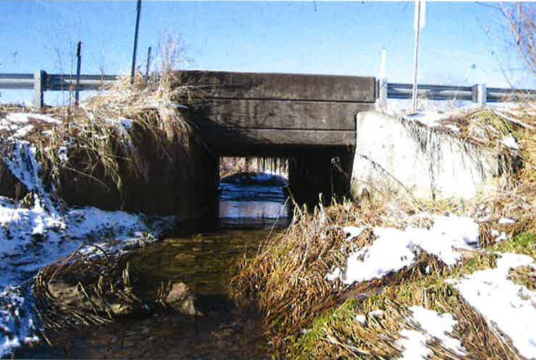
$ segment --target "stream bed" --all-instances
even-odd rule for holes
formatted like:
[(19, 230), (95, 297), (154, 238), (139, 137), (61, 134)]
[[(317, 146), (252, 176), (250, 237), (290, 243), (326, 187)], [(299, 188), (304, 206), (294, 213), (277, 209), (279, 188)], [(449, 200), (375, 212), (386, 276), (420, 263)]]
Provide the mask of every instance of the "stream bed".
[(184, 283), (195, 296), (195, 305), (198, 315), (187, 315), (170, 309), (123, 317), (111, 324), (98, 326), (85, 326), (46, 333), (52, 345), (19, 348), (14, 354), (14, 358), (157, 358), (190, 359), (268, 359), (267, 341), (263, 334), (262, 324), (258, 315), (237, 308), (230, 295), (229, 281), (239, 261), (255, 255), (261, 242), (274, 235), (288, 224), (289, 218), (282, 182), (265, 182), (263, 177), (260, 182), (233, 180), (229, 183), (222, 182), (220, 198), (220, 212), (219, 225), (214, 229), (201, 229), (185, 234), (171, 234), (161, 241), (135, 251), (130, 262), (138, 288), (149, 294), (155, 294), (163, 282)]

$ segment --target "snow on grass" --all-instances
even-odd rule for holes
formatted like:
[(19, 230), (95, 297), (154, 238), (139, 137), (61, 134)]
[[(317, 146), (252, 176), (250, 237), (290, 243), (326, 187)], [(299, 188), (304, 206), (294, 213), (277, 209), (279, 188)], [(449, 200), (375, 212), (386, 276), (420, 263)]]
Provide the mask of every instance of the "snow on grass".
[(419, 330), (413, 330), (403, 329), (399, 334), (403, 337), (395, 343), (404, 349), (401, 359), (406, 360), (428, 359), (432, 355), (432, 351), (428, 347), (426, 343), (434, 339), (439, 340), (443, 347), (450, 350), (460, 356), (464, 356), (466, 352), (459, 340), (452, 337), (451, 335), (457, 322), (454, 319), (453, 315), (449, 313), (440, 314), (434, 311), (418, 306), (414, 306), (409, 309), (413, 312), (411, 319), (419, 328)]
[(516, 221), (512, 219), (508, 218), (502, 218), (498, 220), (498, 224), (501, 225), (510, 225), (515, 224)]
[(432, 355), (432, 351), (427, 347), (426, 342), (428, 339), (428, 337), (420, 331), (404, 329), (400, 333), (402, 339), (397, 340), (396, 344), (404, 349), (403, 353), (399, 360), (411, 360), (428, 359)]
[(441, 112), (426, 111), (424, 112), (419, 112), (411, 114), (404, 116), (405, 119), (418, 122), (429, 127), (441, 127), (441, 121), (448, 117), (446, 114)]
[[(433, 216), (434, 224), (430, 229), (409, 227), (403, 230), (392, 228), (383, 228), (377, 227), (372, 230), (376, 238), (372, 244), (359, 250), (348, 257), (346, 272), (340, 276), (343, 282), (348, 285), (358, 282), (368, 281), (373, 279), (380, 278), (414, 264), (422, 251), (435, 256), (447, 265), (455, 265), (461, 258), (461, 254), (455, 249), (473, 249), (478, 246), (479, 230), (478, 224), (471, 218), (455, 216)], [(333, 273), (328, 275), (330, 279), (335, 277)]]
[[(0, 357), (8, 354), (12, 349), (29, 340), (36, 341), (32, 332), (35, 328), (26, 324), (34, 324), (34, 315), (31, 309), (21, 310), (25, 303), (31, 304), (31, 295), (28, 289), (28, 285), (17, 286), (31, 279), (39, 269), (74, 251), (83, 243), (97, 244), (108, 252), (121, 251), (127, 247), (138, 244), (140, 236), (146, 233), (152, 234), (153, 239), (164, 229), (172, 224), (172, 218), (163, 218), (157, 227), (150, 226), (143, 215), (128, 214), (123, 212), (108, 212), (93, 208), (70, 209), (59, 216), (51, 216), (38, 205), (30, 209), (16, 208), (8, 199), (0, 198), (0, 290), (5, 289), (0, 293)], [(17, 297), (11, 295), (17, 292), (22, 293)], [(5, 313), (2, 309), (9, 309)]]
[(62, 123), (62, 121), (46, 115), (29, 113), (9, 113), (3, 120), (8, 123), (20, 123), (24, 124), (29, 122), (31, 120), (43, 122), (58, 125)]
[(7, 131), (11, 134), (11, 138), (23, 138), (35, 128), (33, 124), (41, 122), (53, 125), (58, 125), (62, 123), (61, 121), (52, 117), (45, 115), (40, 114), (24, 113), (9, 113), (4, 117), (0, 119), (0, 131)]
[(513, 150), (519, 150), (520, 148), (520, 147), (517, 141), (513, 136), (514, 135), (510, 134), (509, 135), (505, 137), (501, 140), (500, 141), (503, 145)]
[(531, 291), (527, 287), (516, 284), (509, 279), (509, 271), (514, 268), (525, 266), (536, 267), (534, 260), (531, 256), (509, 253), (505, 253), (498, 259), (496, 268), (478, 271), (456, 282), (455, 286), (460, 292), (467, 302), (483, 315), (490, 325), (497, 328), (511, 339), (514, 346), (523, 357), (536, 359), (536, 293)]
[(459, 355), (465, 355), (466, 352), (461, 343), (460, 340), (453, 338), (451, 335), (457, 323), (452, 314), (446, 313), (440, 314), (435, 311), (418, 306), (414, 306), (409, 309), (413, 312), (412, 320), (419, 325), (422, 330), (430, 336), (439, 340), (445, 348), (450, 350)]
[(4, 356), (23, 343), (34, 342), (38, 340), (35, 335), (35, 316), (31, 307), (32, 303), (31, 292), (29, 288), (32, 278), (39, 269), (74, 251), (82, 244), (96, 244), (110, 252), (120, 252), (133, 245), (138, 245), (141, 237), (153, 239), (173, 224), (174, 218), (170, 217), (165, 218), (149, 219), (142, 215), (105, 211), (93, 207), (60, 209), (45, 188), (41, 178), (42, 170), (36, 159), (36, 148), (27, 142), (15, 140), (13, 156), (4, 160), (9, 170), (33, 193), (33, 205), (29, 208), (21, 208), (12, 200), (0, 196), (0, 357)]
[(348, 227), (343, 227), (343, 230), (347, 236), (346, 241), (350, 242), (357, 238), (362, 234), (365, 229), (364, 227), (346, 226)]

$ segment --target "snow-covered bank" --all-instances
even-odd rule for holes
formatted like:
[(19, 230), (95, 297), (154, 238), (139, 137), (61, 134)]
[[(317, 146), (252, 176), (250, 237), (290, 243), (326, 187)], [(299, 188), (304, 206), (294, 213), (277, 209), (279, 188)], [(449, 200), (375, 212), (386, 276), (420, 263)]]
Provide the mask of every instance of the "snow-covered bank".
[(97, 244), (108, 251), (113, 252), (122, 251), (143, 241), (153, 240), (174, 223), (175, 218), (171, 217), (159, 218), (116, 211), (103, 211), (93, 207), (69, 208), (60, 205), (46, 189), (41, 179), (42, 170), (36, 158), (35, 147), (26, 141), (13, 140), (14, 151), (10, 158), (3, 159), (10, 171), (29, 191), (29, 204), (22, 208), (21, 203), (11, 199), (0, 197), (0, 356), (4, 356), (22, 344), (40, 341), (36, 336), (38, 323), (32, 308), (31, 280), (38, 270), (63, 256), (70, 254), (83, 244)]
[[(461, 258), (461, 254), (456, 249), (472, 250), (478, 246), (479, 232), (479, 227), (471, 218), (455, 216), (432, 216), (433, 225), (430, 229), (409, 227), (403, 230), (377, 227), (373, 229), (373, 233), (376, 237), (372, 244), (355, 252), (348, 257), (346, 270), (341, 276), (341, 280), (348, 285), (359, 282), (380, 278), (389, 274), (411, 266), (416, 263), (418, 255), (422, 252), (435, 256), (447, 265), (455, 265)], [(345, 228), (346, 232), (350, 234), (349, 239), (354, 238), (356, 233), (360, 233), (359, 228), (350, 228)], [(327, 275), (330, 280), (334, 280), (340, 271), (336, 268), (335, 272)]]
[(1, 310), (0, 319), (0, 356), (4, 356), (21, 344), (29, 341), (34, 342), (38, 340), (35, 336), (37, 320), (32, 309), (32, 296), (29, 290), (29, 281), (39, 269), (74, 251), (82, 244), (96, 244), (110, 252), (123, 251), (142, 242), (157, 238), (159, 234), (173, 224), (174, 218), (165, 218), (149, 219), (142, 215), (103, 211), (95, 208), (68, 209), (64, 214), (55, 217), (38, 206), (31, 209), (16, 208), (8, 199), (0, 198), (0, 306)]
[(463, 296), (477, 311), (481, 313), (488, 322), (510, 338), (513, 344), (522, 356), (532, 359), (536, 358), (536, 293), (521, 285), (517, 285), (509, 279), (509, 270), (523, 266), (536, 267), (533, 257), (517, 254), (505, 253), (497, 260), (497, 268), (478, 271), (457, 282), (455, 286)]

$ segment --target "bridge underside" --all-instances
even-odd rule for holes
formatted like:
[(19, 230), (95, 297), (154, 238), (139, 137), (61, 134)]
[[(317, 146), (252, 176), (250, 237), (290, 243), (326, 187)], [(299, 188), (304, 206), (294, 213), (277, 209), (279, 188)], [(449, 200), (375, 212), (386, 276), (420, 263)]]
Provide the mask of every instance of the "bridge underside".
[(315, 75), (240, 73), (192, 71), (179, 73), (181, 83), (191, 84), (195, 91), (194, 96), (195, 100), (190, 115), (195, 129), (215, 157), (226, 156), (289, 157), (289, 178), (291, 190), (297, 202), (312, 205), (318, 202), (319, 193), (327, 204), (333, 195), (344, 196), (348, 194), (355, 137), (355, 119), (358, 112), (370, 110), (375, 100), (375, 78)]

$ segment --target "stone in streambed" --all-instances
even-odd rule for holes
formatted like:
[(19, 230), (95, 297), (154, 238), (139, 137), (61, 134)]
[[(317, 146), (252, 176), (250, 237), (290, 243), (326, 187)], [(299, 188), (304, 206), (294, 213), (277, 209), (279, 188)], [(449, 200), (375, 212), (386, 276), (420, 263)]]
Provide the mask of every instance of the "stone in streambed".
[(164, 301), (166, 305), (172, 308), (178, 312), (188, 315), (198, 315), (200, 314), (195, 307), (195, 297), (185, 283), (174, 283), (170, 291), (166, 297)]

